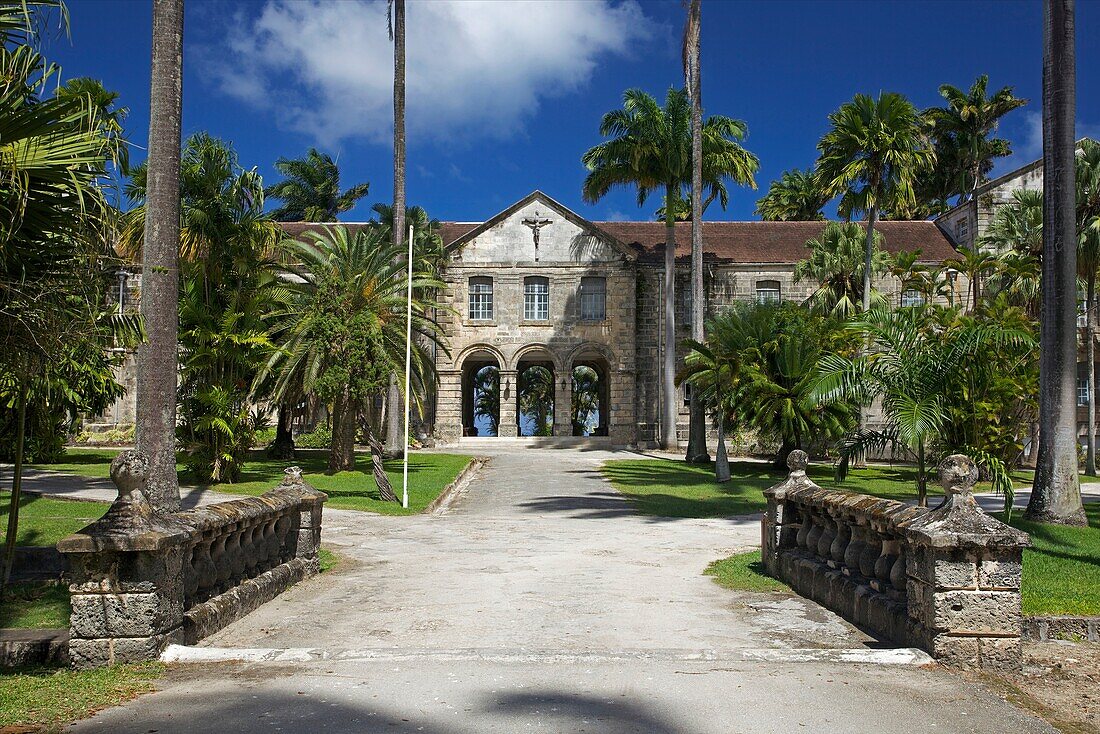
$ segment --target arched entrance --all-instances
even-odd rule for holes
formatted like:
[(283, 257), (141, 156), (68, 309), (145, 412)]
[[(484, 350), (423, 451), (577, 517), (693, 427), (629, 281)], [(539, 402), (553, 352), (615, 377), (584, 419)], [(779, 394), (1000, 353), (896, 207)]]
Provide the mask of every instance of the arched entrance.
[(607, 358), (595, 350), (586, 350), (574, 358), (570, 374), (571, 380), (571, 414), (572, 436), (608, 436), (610, 421), (610, 370)]
[(535, 348), (522, 353), (516, 361), (516, 400), (517, 434), (524, 437), (553, 435), (556, 387), (555, 382), (556, 373), (554, 361), (549, 352), (542, 348)]
[(480, 351), (472, 354), (464, 360), (462, 368), (462, 423), (464, 436), (497, 436), (500, 428), (500, 398), (501, 394), (500, 365), (494, 354), (487, 351)]

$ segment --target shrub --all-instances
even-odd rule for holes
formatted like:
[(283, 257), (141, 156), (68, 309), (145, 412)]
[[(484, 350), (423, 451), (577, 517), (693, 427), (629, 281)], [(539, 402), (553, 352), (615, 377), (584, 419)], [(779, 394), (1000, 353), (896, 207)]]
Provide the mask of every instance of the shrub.
[(315, 430), (301, 434), (295, 438), (295, 446), (299, 448), (320, 449), (326, 449), (330, 448), (332, 436), (330, 428), (326, 426), (318, 426)]

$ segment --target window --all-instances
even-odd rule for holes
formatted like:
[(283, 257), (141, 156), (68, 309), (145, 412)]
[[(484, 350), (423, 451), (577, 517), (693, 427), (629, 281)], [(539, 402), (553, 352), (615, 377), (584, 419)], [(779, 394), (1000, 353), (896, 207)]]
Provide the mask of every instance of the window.
[(545, 321), (549, 319), (549, 286), (548, 279), (544, 277), (526, 277), (524, 281), (524, 320)]
[(969, 242), (969, 218), (968, 215), (961, 218), (955, 222), (955, 237), (957, 243), (964, 244)]
[(1080, 328), (1084, 328), (1088, 326), (1088, 317), (1087, 302), (1085, 298), (1078, 294), (1077, 311), (1077, 326)]
[(908, 288), (901, 294), (900, 305), (903, 307), (915, 307), (924, 305), (924, 296), (917, 290), (912, 288)]
[(693, 292), (691, 280), (684, 282), (679, 282), (676, 284), (675, 299), (675, 314), (676, 318), (681, 324), (690, 323), (693, 315)]
[(585, 321), (603, 321), (606, 317), (606, 279), (602, 277), (581, 277), (579, 297), (580, 305), (580, 318)]
[(1077, 380), (1077, 406), (1087, 406), (1089, 403), (1089, 387), (1087, 378), (1083, 378), (1079, 377)]
[(493, 291), (493, 281), (491, 277), (480, 276), (469, 279), (469, 319), (474, 320), (492, 320), (494, 316)]
[(781, 297), (780, 282), (772, 280), (764, 280), (756, 282), (756, 301), (761, 304), (770, 303), (780, 303)]

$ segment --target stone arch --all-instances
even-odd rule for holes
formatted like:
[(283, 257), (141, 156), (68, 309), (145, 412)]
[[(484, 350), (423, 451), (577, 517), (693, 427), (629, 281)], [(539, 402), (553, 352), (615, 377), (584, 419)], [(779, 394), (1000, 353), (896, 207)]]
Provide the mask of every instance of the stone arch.
[(554, 372), (561, 372), (563, 368), (562, 360), (558, 352), (545, 343), (532, 343), (520, 346), (514, 353), (508, 368), (512, 370), (517, 370), (521, 361), (539, 360), (552, 363)]
[(607, 363), (609, 369), (618, 369), (618, 361), (614, 351), (607, 345), (597, 342), (583, 342), (572, 349), (569, 353), (565, 361), (565, 365), (570, 369), (579, 361), (583, 361), (587, 358), (591, 358), (595, 356), (602, 357)]
[[(574, 435), (609, 436), (612, 413), (611, 389), (613, 382), (618, 378), (614, 374), (618, 364), (613, 350), (605, 344), (594, 342), (585, 342), (572, 349), (567, 361), (570, 384), (570, 432)], [(585, 371), (591, 376), (594, 372), (595, 385), (591, 385), (591, 380), (584, 380), (588, 389), (585, 393), (596, 398), (595, 425), (590, 425), (588, 421), (580, 420), (577, 413), (587, 401), (581, 399), (581, 393), (576, 393), (582, 383), (582, 378)]]
[(484, 356), (490, 357), (496, 361), (501, 369), (506, 369), (507, 361), (502, 353), (498, 348), (488, 344), (482, 343), (477, 343), (469, 346), (462, 350), (454, 359), (453, 363), (456, 369), (461, 369), (466, 361), (471, 357), (475, 356), (480, 352), (487, 353)]
[[(501, 418), (500, 401), (500, 374), (505, 363), (502, 354), (494, 347), (482, 344), (470, 346), (461, 353), (456, 360), (461, 382), (461, 435), (472, 436), (499, 435)], [(494, 395), (496, 406), (485, 413), (479, 413), (479, 398), (479, 394), (486, 394), (486, 388), (489, 395)], [(479, 376), (488, 370), (488, 383), (479, 382)]]

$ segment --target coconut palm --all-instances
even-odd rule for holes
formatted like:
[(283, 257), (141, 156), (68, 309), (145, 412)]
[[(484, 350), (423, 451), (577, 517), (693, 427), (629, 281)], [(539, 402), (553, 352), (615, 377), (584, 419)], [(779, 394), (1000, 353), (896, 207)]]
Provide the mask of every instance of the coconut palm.
[(832, 197), (830, 193), (822, 184), (819, 177), (811, 170), (792, 169), (781, 174), (780, 178), (772, 182), (766, 195), (757, 202), (756, 213), (766, 221), (812, 221), (825, 219), (822, 209)]
[[(624, 94), (623, 108), (606, 113), (600, 124), (600, 134), (611, 139), (594, 146), (581, 158), (588, 171), (583, 187), (584, 200), (594, 204), (615, 187), (636, 188), (638, 205), (642, 206), (654, 191), (663, 190), (666, 215), (666, 240), (664, 286), (665, 348), (663, 358), (663, 396), (661, 431), (661, 446), (672, 451), (677, 445), (676, 427), (677, 403), (675, 384), (675, 215), (684, 197), (684, 188), (691, 183), (691, 102), (686, 90), (673, 88), (668, 91), (663, 108), (654, 97), (639, 89), (629, 89)], [(727, 181), (755, 187), (754, 175), (760, 165), (758, 159), (739, 144), (748, 131), (745, 122), (713, 114), (702, 123), (702, 183), (708, 195), (701, 203), (704, 208), (716, 198), (724, 208), (728, 202)]]
[(925, 116), (932, 126), (931, 133), (941, 153), (937, 165), (954, 192), (973, 201), (975, 192), (993, 168), (994, 159), (1011, 155), (1010, 141), (995, 136), (1000, 119), (1013, 110), (1026, 105), (1029, 100), (1015, 97), (1011, 86), (1002, 87), (991, 96), (987, 93), (988, 75), (979, 75), (967, 92), (949, 84), (940, 85), (939, 92), (947, 103), (947, 107), (927, 109)]
[(721, 335), (724, 325), (721, 316), (709, 322), (707, 330), (709, 343), (692, 340), (685, 341), (684, 345), (688, 350), (683, 367), (677, 375), (677, 384), (689, 383), (700, 401), (710, 409), (717, 432), (717, 442), (715, 458), (715, 478), (718, 483), (729, 482), (731, 475), (725, 439), (727, 420), (727, 397), (732, 394), (741, 365), (740, 351), (728, 352), (724, 347), (730, 342)]
[(1012, 201), (1007, 205), (998, 207), (986, 231), (978, 241), (981, 246), (999, 253), (1014, 252), (1040, 255), (1042, 251), (1043, 191), (1020, 189), (1012, 192)]
[[(806, 302), (816, 311), (845, 319), (859, 310), (862, 303), (878, 304), (884, 302), (882, 294), (874, 289), (865, 299), (863, 289), (868, 286), (869, 278), (864, 277), (866, 262), (864, 255), (864, 230), (859, 224), (831, 222), (825, 226), (821, 236), (807, 242), (808, 257), (797, 264), (794, 273), (795, 281), (811, 280), (820, 284)], [(881, 247), (883, 240), (881, 233), (874, 232), (871, 268), (876, 276), (888, 272), (891, 261), (890, 257)]]
[[(440, 233), (440, 221), (430, 217), (425, 209), (419, 206), (406, 207), (405, 219), (406, 227), (411, 226), (414, 234), (414, 270), (430, 273), (439, 277), (455, 251), (454, 247), (445, 244)], [(392, 205), (377, 202), (372, 208), (376, 215), (372, 223), (381, 229), (386, 239), (390, 240), (394, 222)]]
[(1065, 0), (1046, 0), (1044, 7), (1043, 139), (1044, 151), (1044, 196), (1042, 278), (1042, 302), (1039, 405), (1040, 427), (1035, 481), (1025, 514), (1029, 520), (1059, 524), (1086, 525), (1087, 521), (1082, 503), (1077, 465), (1077, 411), (1075, 391), (1077, 364), (1076, 294), (1077, 264), (1074, 169), (1075, 101), (1076, 87), (1073, 2)]
[(293, 159), (280, 157), (275, 164), (276, 170), (284, 176), (284, 180), (270, 186), (264, 192), (268, 199), (282, 200), (283, 204), (272, 211), (271, 216), (278, 221), (334, 222), (343, 213), (353, 208), (369, 192), (369, 183), (361, 183), (341, 191), (339, 167), (332, 157), (311, 147), (304, 157)]
[(999, 259), (995, 253), (981, 248), (969, 248), (963, 247), (958, 250), (959, 256), (946, 260), (944, 264), (966, 275), (969, 286), (966, 308), (970, 310), (977, 309), (982, 299), (983, 287), (986, 280), (997, 268)]
[[(376, 229), (364, 228), (351, 233), (341, 226), (306, 233), (301, 240), (284, 243), (288, 257), (287, 277), (290, 296), (282, 321), (280, 351), (269, 360), (268, 368), (276, 374), (275, 396), (276, 400), (297, 391), (331, 403), (333, 428), (328, 467), (330, 473), (354, 469), (354, 444), (365, 406), (388, 386), (391, 373), (403, 371), (405, 350), (406, 280), (405, 266), (396, 250)], [(438, 305), (417, 295), (413, 295), (412, 400), (435, 380), (434, 362), (426, 346), (434, 343), (442, 348), (441, 331), (429, 314)], [(375, 482), (382, 497), (396, 502), (382, 463), (382, 445), (369, 421), (362, 424), (371, 452)], [(413, 275), (414, 294), (435, 292), (443, 283), (429, 276)]]
[(841, 208), (845, 214), (864, 213), (867, 217), (864, 259), (863, 311), (870, 309), (872, 265), (875, 226), (882, 211), (910, 205), (915, 199), (914, 188), (919, 175), (932, 167), (935, 159), (919, 115), (908, 99), (898, 93), (881, 93), (877, 100), (860, 93), (829, 117), (831, 127), (818, 144), (819, 156), (817, 169), (824, 185), (832, 194), (843, 193)]

